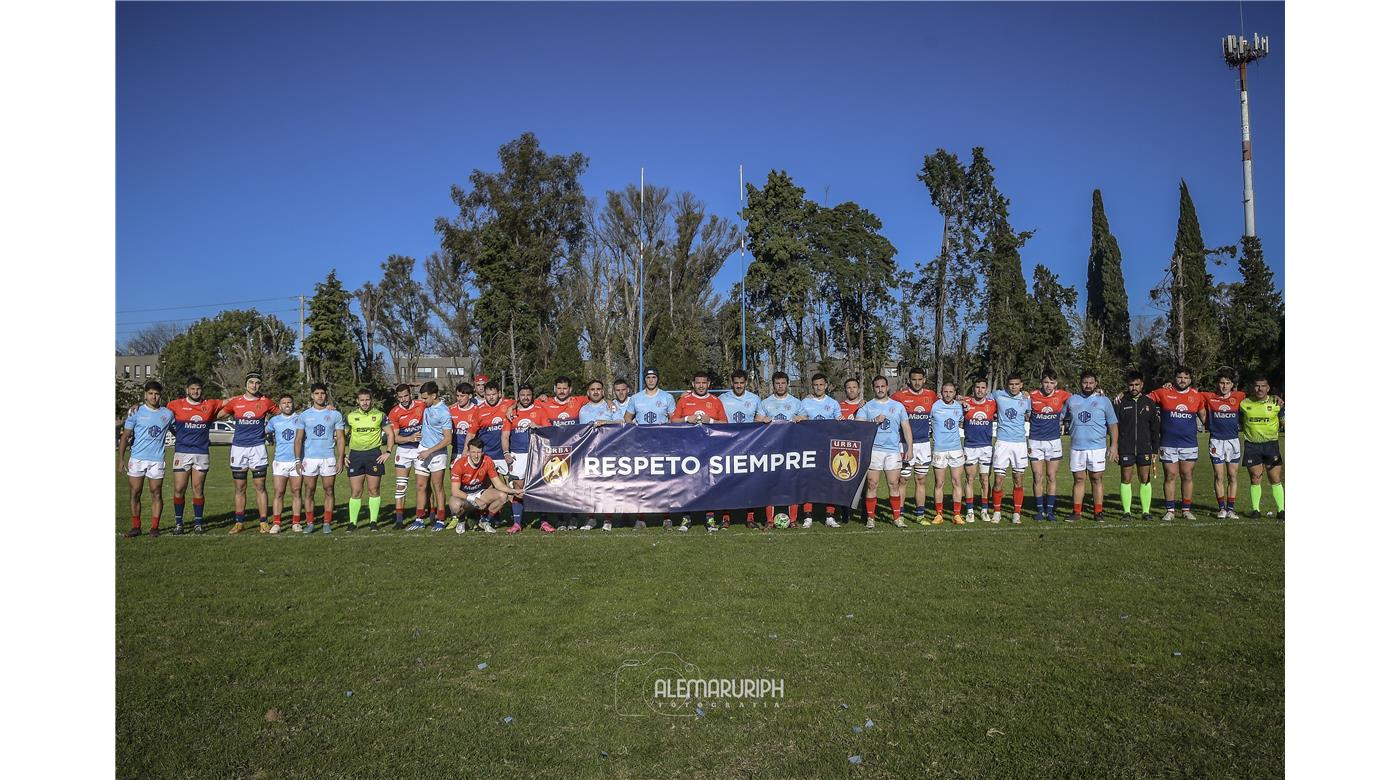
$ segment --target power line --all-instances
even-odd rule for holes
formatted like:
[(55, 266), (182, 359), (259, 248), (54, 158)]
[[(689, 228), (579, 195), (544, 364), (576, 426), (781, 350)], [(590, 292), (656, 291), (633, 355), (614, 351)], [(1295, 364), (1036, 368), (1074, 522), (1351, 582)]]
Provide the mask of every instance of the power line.
[(117, 311), (116, 314), (143, 313), (187, 309), (210, 308), (243, 304), (296, 299), (297, 295), (290, 295), (273, 298), (257, 299), (219, 303), (197, 304), (181, 306), (163, 307)]
[[(129, 326), (172, 323), (191, 322), (197, 322), (205, 317), (194, 317), (196, 318), (174, 319), (118, 323), (118, 331), (125, 329), (130, 329)], [(291, 308), (293, 309), (258, 312), (258, 314), (263, 315), (289, 313), (294, 313), (300, 310), (296, 308)]]

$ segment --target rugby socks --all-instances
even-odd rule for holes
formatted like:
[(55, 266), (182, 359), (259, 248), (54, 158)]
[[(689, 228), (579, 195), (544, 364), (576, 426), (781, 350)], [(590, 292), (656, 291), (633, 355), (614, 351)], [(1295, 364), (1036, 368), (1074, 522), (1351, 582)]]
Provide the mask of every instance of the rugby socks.
[(185, 500), (183, 496), (175, 496), (173, 498), (174, 516), (176, 525), (181, 525), (183, 522)]
[(917, 520), (924, 516), (926, 509), (925, 505), (917, 505), (913, 507), (913, 514)]
[(1132, 504), (1132, 484), (1128, 482), (1120, 483), (1120, 490), (1122, 509), (1124, 514), (1131, 514)]
[[(236, 511), (234, 516), (235, 524), (240, 524), (245, 522), (245, 513)], [(1257, 498), (1256, 500), (1256, 507), (1257, 505)]]
[(1225, 507), (1227, 511), (1233, 511), (1235, 507), (1235, 495), (1231, 495), (1227, 497)]
[(1258, 484), (1252, 484), (1250, 487), (1250, 494), (1252, 510), (1257, 513), (1260, 509), (1262, 494), (1262, 485)]
[(416, 508), (415, 512), (415, 516), (417, 520), (422, 520), (426, 518), (427, 509), (421, 505)]
[(1044, 494), (1038, 494), (1036, 497), (1037, 514), (1042, 516), (1045, 512), (1046, 498)]
[(903, 498), (902, 496), (891, 496), (890, 501), (893, 518), (897, 520), (901, 519), (902, 512)]
[(1227, 504), (1225, 496), (1221, 495), (1217, 495), (1218, 509), (1222, 511), (1226, 510)]
[(944, 505), (942, 500), (937, 500), (934, 504), (935, 515), (942, 515), (944, 511)]
[(1053, 517), (1055, 513), (1056, 495), (1057, 494), (1051, 493), (1046, 496), (1047, 512), (1049, 515)]
[(348, 502), (349, 522), (352, 527), (357, 526), (358, 518), (362, 503), (361, 499), (351, 497)]
[(141, 520), (139, 514), (132, 515), (132, 530), (140, 530), (141, 526)]
[(314, 525), (314, 510), (309, 509), (304, 511), (304, 523), (307, 525)]
[(955, 499), (953, 503), (953, 515), (962, 515), (962, 501)]
[(867, 497), (865, 500), (865, 508), (867, 519), (874, 519), (876, 516), (878, 499)]
[(381, 504), (381, 497), (377, 496), (373, 496), (368, 499), (369, 512), (369, 516), (371, 524), (377, 523), (379, 513)]
[(1103, 504), (1096, 502), (1094, 505), (1094, 510), (1095, 514), (1102, 514), (1104, 510), (1103, 509)]
[(1013, 513), (1020, 514), (1023, 504), (1024, 496), (1024, 490), (1020, 487), (1015, 487), (1013, 490)]
[(194, 510), (194, 522), (197, 526), (202, 524), (204, 508), (204, 497), (195, 497), (192, 499)]
[(523, 517), (523, 503), (517, 498), (513, 498), (511, 504), (511, 509), (514, 525), (521, 525)]
[(1271, 485), (1271, 490), (1277, 509), (1280, 513), (1284, 511), (1284, 488), (1282, 483)]
[(1073, 514), (1077, 516), (1082, 514), (1082, 502), (1074, 502), (1073, 505)]
[(323, 525), (328, 526), (332, 524), (333, 514), (333, 510), (324, 510), (323, 513)]
[(1176, 508), (1176, 500), (1169, 498), (1165, 499), (1166, 511), (1169, 512), (1174, 512)]
[(1139, 490), (1140, 501), (1142, 512), (1145, 514), (1149, 513), (1152, 501), (1153, 485), (1149, 482), (1140, 485)]
[(1001, 511), (1002, 502), (1004, 497), (1004, 493), (1002, 489), (998, 488), (992, 493), (992, 502), (994, 511), (999, 512)]
[(445, 508), (439, 508), (436, 513), (436, 519), (440, 522), (445, 522), (446, 518), (446, 512)]
[(1182, 510), (1185, 512), (1190, 512), (1192, 508), (1192, 499), (1183, 499), (1181, 503)]

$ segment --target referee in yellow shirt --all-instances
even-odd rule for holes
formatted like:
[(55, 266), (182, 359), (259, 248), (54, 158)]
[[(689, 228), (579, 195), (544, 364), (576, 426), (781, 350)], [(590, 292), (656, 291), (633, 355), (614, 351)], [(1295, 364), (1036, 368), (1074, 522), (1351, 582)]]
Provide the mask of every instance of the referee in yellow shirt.
[(1240, 406), (1242, 421), (1243, 453), (1242, 462), (1249, 469), (1252, 518), (1259, 519), (1262, 490), (1262, 479), (1267, 469), (1268, 477), (1279, 520), (1284, 517), (1284, 488), (1282, 482), (1282, 457), (1279, 444), (1279, 436), (1282, 430), (1283, 406), (1282, 399), (1271, 396), (1269, 380), (1261, 375), (1253, 379), (1251, 396), (1242, 401)]

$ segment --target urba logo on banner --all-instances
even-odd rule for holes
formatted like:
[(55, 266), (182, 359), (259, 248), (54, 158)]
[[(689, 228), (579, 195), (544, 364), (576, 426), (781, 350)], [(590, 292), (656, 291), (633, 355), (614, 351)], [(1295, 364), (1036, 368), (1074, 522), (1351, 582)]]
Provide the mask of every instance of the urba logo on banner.
[(542, 470), (542, 477), (547, 484), (554, 485), (566, 480), (570, 472), (569, 461), (569, 456), (574, 446), (544, 447), (544, 454), (547, 459)]
[(861, 441), (833, 439), (831, 443), (830, 469), (833, 476), (842, 481), (849, 481), (858, 475), (861, 445)]

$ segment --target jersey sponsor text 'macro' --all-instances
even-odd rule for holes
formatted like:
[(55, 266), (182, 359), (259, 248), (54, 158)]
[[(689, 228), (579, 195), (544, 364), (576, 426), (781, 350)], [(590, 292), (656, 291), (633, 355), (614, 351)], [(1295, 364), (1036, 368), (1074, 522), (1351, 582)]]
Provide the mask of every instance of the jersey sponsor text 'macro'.
[(1190, 448), (1198, 446), (1197, 433), (1197, 417), (1204, 405), (1204, 397), (1197, 389), (1189, 387), (1183, 391), (1172, 387), (1155, 389), (1147, 395), (1159, 406), (1161, 418), (1161, 447)]
[(577, 425), (579, 421), (579, 414), (581, 409), (588, 401), (586, 396), (570, 396), (562, 401), (553, 396), (536, 400), (535, 405), (539, 406), (545, 410), (551, 418), (551, 424), (556, 427)]
[(1238, 439), (1240, 432), (1240, 405), (1247, 397), (1243, 391), (1234, 391), (1224, 397), (1216, 393), (1206, 394), (1205, 403), (1207, 414), (1207, 426), (1211, 438), (1222, 440)]
[(894, 393), (890, 397), (904, 406), (908, 415), (914, 442), (918, 443), (931, 440), (933, 422), (930, 415), (934, 403), (939, 400), (939, 395), (929, 388), (925, 388), (917, 393), (906, 387)]
[(233, 420), (235, 429), (232, 445), (239, 447), (256, 447), (265, 445), (265, 417), (277, 410), (277, 406), (269, 397), (261, 396), (251, 399), (244, 396), (237, 396), (226, 401), (221, 410), (228, 412)]
[(1030, 410), (1031, 416), (1030, 437), (1031, 441), (1055, 441), (1061, 438), (1061, 421), (1065, 413), (1064, 408), (1071, 394), (1059, 387), (1047, 396), (1038, 388), (1030, 393)]
[(495, 404), (483, 401), (474, 407), (474, 415), (471, 420), (470, 434), (483, 440), (483, 452), (498, 460), (503, 459), (504, 455), (501, 444), (501, 433), (511, 412), (514, 408), (515, 402), (509, 399), (499, 399)]
[(176, 435), (175, 452), (206, 455), (209, 451), (209, 426), (216, 418), (222, 404), (219, 399), (204, 399), (198, 402), (191, 402), (186, 396), (170, 402), (167, 406), (174, 416), (173, 428)]
[[(963, 399), (964, 410), (964, 446), (968, 448), (978, 448), (991, 446), (993, 435), (993, 421), (997, 418), (998, 402), (989, 397), (980, 401), (970, 397)], [(1017, 422), (1016, 427), (1022, 427)]]
[(516, 406), (506, 420), (503, 429), (509, 433), (510, 450), (523, 458), (529, 446), (529, 431), (534, 428), (552, 426), (553, 418), (537, 401), (528, 407)]
[(423, 414), (427, 405), (420, 399), (412, 399), (408, 406), (396, 402), (390, 410), (387, 416), (390, 424), (394, 426), (394, 433), (399, 447), (410, 448), (416, 448), (421, 445), (417, 442), (403, 442), (404, 439), (420, 434), (422, 430)]

